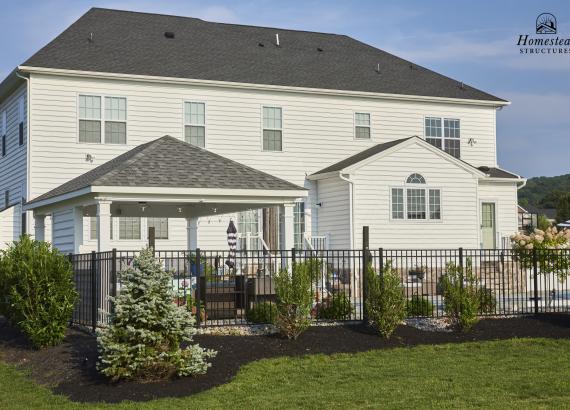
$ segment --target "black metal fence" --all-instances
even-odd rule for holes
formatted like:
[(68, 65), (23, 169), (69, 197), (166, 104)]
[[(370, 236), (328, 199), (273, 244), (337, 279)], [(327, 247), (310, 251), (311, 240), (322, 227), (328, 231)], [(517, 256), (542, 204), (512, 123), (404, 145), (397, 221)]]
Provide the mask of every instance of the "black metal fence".
[[(441, 285), (442, 278), (456, 266), (471, 274), (485, 299), (480, 315), (520, 315), (547, 312), (570, 312), (570, 287), (569, 272), (570, 250), (526, 251), (522, 253), (511, 249), (459, 249), (437, 250), (375, 250), (263, 251), (259, 250), (237, 251), (235, 256), (226, 251), (156, 251), (155, 255), (172, 275), (172, 285), (175, 296), (173, 302), (195, 312), (198, 325), (206, 326), (252, 324), (270, 320), (276, 300), (274, 274), (297, 264), (304, 264), (311, 271), (314, 302), (311, 314), (314, 321), (359, 321), (365, 318), (364, 266), (369, 266), (376, 275), (391, 270), (401, 277), (401, 285), (408, 301), (410, 316), (445, 317)], [(93, 327), (108, 324), (113, 305), (108, 299), (121, 291), (120, 271), (131, 264), (138, 252), (114, 250), (110, 252), (69, 255), (74, 267), (76, 284), (80, 297), (72, 319), (75, 323)]]

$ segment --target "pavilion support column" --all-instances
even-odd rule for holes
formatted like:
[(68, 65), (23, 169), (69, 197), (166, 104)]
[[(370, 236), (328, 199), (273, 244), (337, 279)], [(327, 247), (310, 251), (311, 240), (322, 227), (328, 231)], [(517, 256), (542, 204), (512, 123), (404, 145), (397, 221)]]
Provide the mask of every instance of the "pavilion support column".
[(192, 218), (186, 218), (187, 224), (187, 246), (188, 250), (194, 250), (198, 248), (198, 220), (197, 216)]
[(283, 238), (284, 238), (283, 249), (288, 250), (292, 249), (294, 246), (294, 203), (288, 203), (284, 205), (284, 214), (283, 227), (284, 231)]
[(98, 252), (102, 252), (109, 251), (112, 249), (110, 241), (111, 231), (111, 205), (112, 201), (99, 199), (97, 201), (97, 216), (98, 238), (98, 244), (97, 248)]
[(39, 241), (45, 241), (45, 215), (34, 215), (34, 221), (35, 239)]

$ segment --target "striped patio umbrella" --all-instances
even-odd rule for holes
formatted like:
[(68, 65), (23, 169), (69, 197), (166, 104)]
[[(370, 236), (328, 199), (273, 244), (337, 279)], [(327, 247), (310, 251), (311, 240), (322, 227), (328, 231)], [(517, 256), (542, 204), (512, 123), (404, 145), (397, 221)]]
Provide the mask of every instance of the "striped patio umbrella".
[(225, 263), (231, 269), (235, 268), (236, 253), (237, 243), (237, 229), (233, 221), (231, 218), (227, 230), (227, 239), (229, 250), (228, 258)]

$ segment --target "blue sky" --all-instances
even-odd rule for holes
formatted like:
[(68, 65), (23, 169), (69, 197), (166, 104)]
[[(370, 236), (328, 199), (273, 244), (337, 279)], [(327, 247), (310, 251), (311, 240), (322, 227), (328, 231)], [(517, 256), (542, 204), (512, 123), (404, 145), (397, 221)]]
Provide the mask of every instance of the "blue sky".
[(570, 54), (544, 55), (520, 55), (516, 43), (519, 34), (534, 34), (536, 16), (543, 12), (552, 12), (558, 19), (558, 36), (570, 38), (570, 1), (431, 1), (289, 1), (280, 3), (273, 0), (227, 1), (177, 1), (119, 0), (115, 1), (49, 0), (29, 1), (3, 3), (3, 22), (0, 26), (0, 74), (2, 78), (93, 6), (191, 16), (213, 21), (269, 26), (346, 34), (510, 101), (512, 105), (497, 112), (497, 130), (499, 165), (528, 177), (543, 175), (549, 176), (570, 173)]

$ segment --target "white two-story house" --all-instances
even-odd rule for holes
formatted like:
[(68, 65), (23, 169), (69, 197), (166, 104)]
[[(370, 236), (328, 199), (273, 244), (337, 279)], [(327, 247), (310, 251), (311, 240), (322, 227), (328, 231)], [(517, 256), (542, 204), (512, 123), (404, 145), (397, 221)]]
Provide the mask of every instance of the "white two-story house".
[(496, 113), (509, 102), (343, 35), (207, 22), (199, 19), (93, 8), (14, 71), (0, 85), (0, 111), (2, 150), (0, 160), (0, 242), (4, 245), (26, 231), (66, 252), (140, 248), (146, 244), (148, 228), (154, 227), (157, 249), (227, 249), (226, 227), (234, 219), (243, 248), (300, 248), (325, 243), (331, 249), (360, 248), (362, 227), (370, 226), (370, 246), (390, 248), (493, 248), (517, 229), (517, 190), (525, 180), (500, 168), (497, 160)]

